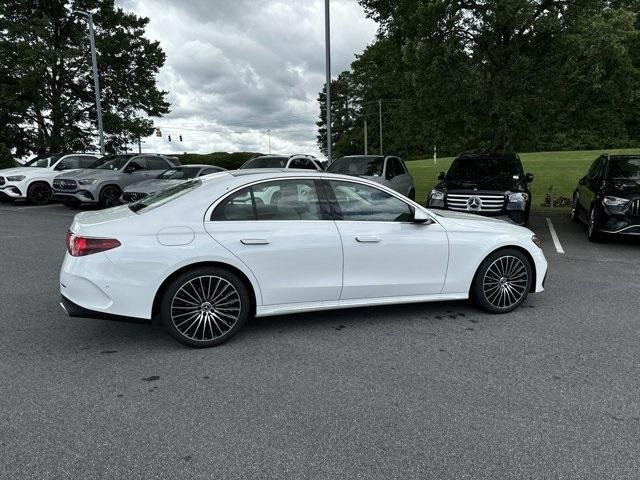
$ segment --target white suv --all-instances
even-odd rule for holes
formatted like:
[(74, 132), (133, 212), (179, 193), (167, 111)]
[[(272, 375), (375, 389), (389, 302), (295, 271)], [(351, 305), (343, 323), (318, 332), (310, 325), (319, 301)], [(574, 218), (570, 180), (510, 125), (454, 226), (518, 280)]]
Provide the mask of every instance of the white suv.
[(28, 162), (24, 166), (0, 170), (0, 197), (18, 200), (27, 200), (33, 204), (38, 205), (46, 204), (51, 198), (53, 193), (52, 186), (53, 179), (63, 171), (87, 168), (100, 157), (90, 154), (58, 154), (46, 157), (38, 157)]

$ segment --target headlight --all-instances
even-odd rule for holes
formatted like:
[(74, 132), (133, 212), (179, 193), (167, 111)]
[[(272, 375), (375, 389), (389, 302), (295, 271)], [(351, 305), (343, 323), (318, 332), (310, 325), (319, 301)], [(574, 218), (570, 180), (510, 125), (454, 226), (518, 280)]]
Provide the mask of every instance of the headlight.
[(23, 180), (27, 177), (23, 175), (18, 175), (16, 176), (10, 176), (6, 177), (7, 181), (18, 182)]
[(603, 200), (603, 203), (608, 206), (615, 207), (619, 207), (627, 205), (630, 201), (630, 200), (622, 198), (609, 196), (605, 196)]
[(531, 240), (532, 240), (533, 243), (540, 248), (542, 248), (542, 241), (535, 235), (533, 235)]
[(83, 179), (85, 180), (80, 180), (77, 182), (81, 185), (93, 185), (97, 183), (99, 181), (96, 179)]
[(445, 193), (441, 191), (436, 190), (432, 190), (429, 196), (428, 206), (433, 207), (444, 207), (444, 203)]
[(529, 199), (529, 195), (526, 193), (513, 193), (515, 194), (510, 194), (508, 197), (508, 202), (511, 203), (527, 203)]

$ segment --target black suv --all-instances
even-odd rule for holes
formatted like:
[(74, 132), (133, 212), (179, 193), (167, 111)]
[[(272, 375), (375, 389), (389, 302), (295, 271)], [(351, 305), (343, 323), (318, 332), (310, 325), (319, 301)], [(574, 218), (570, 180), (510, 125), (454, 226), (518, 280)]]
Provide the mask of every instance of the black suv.
[(463, 153), (454, 160), (447, 173), (441, 172), (438, 177), (440, 181), (429, 194), (427, 201), (427, 207), (446, 209), (502, 218), (519, 225), (526, 225), (529, 219), (531, 203), (531, 193), (527, 185), (533, 181), (533, 175), (529, 173), (525, 175), (520, 158), (517, 154), (505, 154), (495, 153), (485, 154)]
[(583, 221), (587, 226), (587, 234), (590, 241), (602, 240), (603, 234), (619, 234), (640, 235), (640, 155), (611, 155), (605, 154), (596, 159), (587, 173), (579, 182), (573, 196), (572, 220), (576, 222)]

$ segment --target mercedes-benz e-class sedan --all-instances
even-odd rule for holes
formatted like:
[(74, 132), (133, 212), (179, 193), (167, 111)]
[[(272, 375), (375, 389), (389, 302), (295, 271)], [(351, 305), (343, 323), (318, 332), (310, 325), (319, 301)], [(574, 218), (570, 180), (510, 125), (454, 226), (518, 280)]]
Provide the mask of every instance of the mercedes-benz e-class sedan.
[(161, 320), (170, 334), (184, 344), (196, 347), (216, 346), (233, 336), (249, 317), (385, 304), (472, 299), (479, 308), (492, 313), (508, 313), (523, 303), (529, 293), (542, 291), (548, 266), (538, 240), (530, 230), (501, 221), (455, 212), (436, 212), (424, 208), (391, 189), (363, 179), (326, 173), (282, 170), (233, 170), (191, 180), (133, 203), (101, 211), (77, 214), (67, 236), (67, 250), (60, 274), (61, 303), (70, 315), (91, 317), (120, 316)]

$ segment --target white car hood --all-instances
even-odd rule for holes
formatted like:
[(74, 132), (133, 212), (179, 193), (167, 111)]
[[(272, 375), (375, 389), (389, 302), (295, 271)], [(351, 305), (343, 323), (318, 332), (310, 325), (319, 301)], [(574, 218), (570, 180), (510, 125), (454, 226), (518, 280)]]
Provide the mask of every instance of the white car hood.
[(441, 219), (445, 227), (449, 230), (460, 228), (466, 230), (477, 230), (495, 232), (523, 233), (532, 232), (526, 228), (513, 224), (501, 219), (482, 216), (474, 214), (447, 210), (430, 210), (430, 212), (439, 222)]
[(46, 176), (49, 172), (49, 168), (29, 167), (16, 167), (12, 168), (0, 170), (0, 176), (5, 176), (3, 177), (12, 176), (23, 175), (27, 177), (40, 176)]

